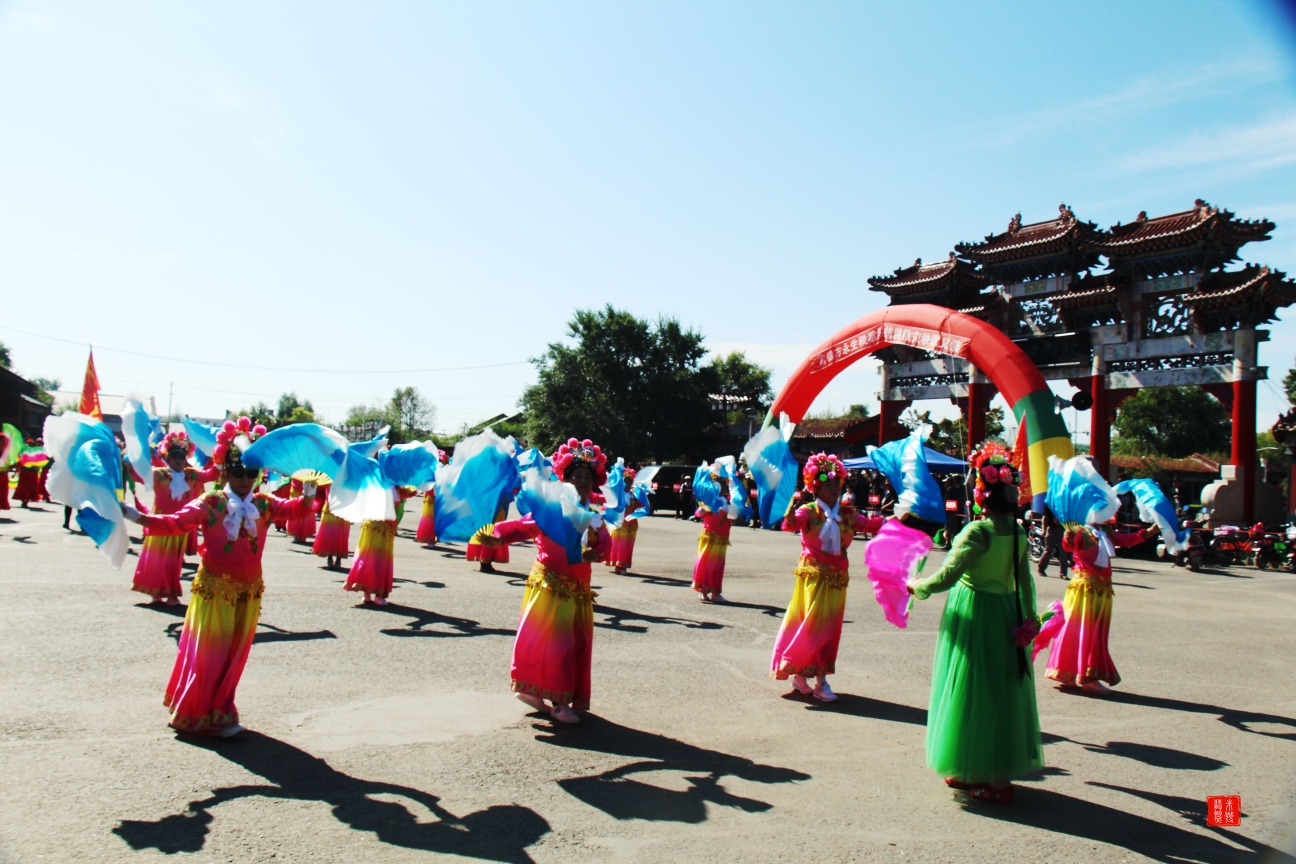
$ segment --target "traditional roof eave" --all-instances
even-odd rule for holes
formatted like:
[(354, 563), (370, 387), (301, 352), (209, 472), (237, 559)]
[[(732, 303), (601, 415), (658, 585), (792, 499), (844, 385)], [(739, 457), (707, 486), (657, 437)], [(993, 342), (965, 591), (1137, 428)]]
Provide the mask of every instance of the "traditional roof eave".
[(868, 281), (871, 290), (893, 294), (925, 293), (948, 289), (961, 290), (971, 288), (979, 289), (989, 284), (987, 279), (976, 272), (972, 266), (960, 260), (951, 252), (947, 260), (923, 265), (920, 258), (909, 268), (897, 268), (893, 275), (869, 277)]
[(1032, 259), (1061, 257), (1086, 261), (1091, 265), (1097, 262), (1098, 256), (1089, 249), (1093, 238), (1099, 233), (1095, 223), (1079, 221), (1070, 208), (1064, 204), (1059, 207), (1059, 216), (1053, 219), (1022, 225), (1019, 213), (1011, 220), (1007, 230), (1000, 234), (990, 234), (981, 242), (955, 244), (955, 251), (962, 257), (990, 268)]
[(1149, 219), (1144, 210), (1129, 224), (1112, 226), (1104, 237), (1095, 241), (1094, 246), (1101, 254), (1119, 259), (1153, 255), (1179, 249), (1189, 250), (1211, 236), (1223, 247), (1237, 248), (1247, 243), (1267, 240), (1276, 226), (1267, 220), (1237, 220), (1232, 212), (1212, 206), (1198, 198), (1192, 209)]
[(1273, 271), (1268, 267), (1249, 266), (1243, 270), (1232, 273), (1214, 274), (1201, 282), (1197, 290), (1180, 295), (1184, 305), (1194, 310), (1227, 308), (1236, 305), (1259, 301), (1278, 307), (1283, 307), (1296, 303), (1296, 285), (1286, 279), (1286, 274), (1280, 271)]

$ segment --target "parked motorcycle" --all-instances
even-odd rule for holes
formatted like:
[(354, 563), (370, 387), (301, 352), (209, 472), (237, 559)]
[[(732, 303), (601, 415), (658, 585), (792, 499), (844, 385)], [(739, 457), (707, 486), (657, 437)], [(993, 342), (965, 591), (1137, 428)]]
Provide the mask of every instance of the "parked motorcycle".
[(1191, 529), (1186, 548), (1173, 555), (1169, 554), (1164, 538), (1159, 542), (1156, 551), (1157, 557), (1164, 559), (1169, 559), (1174, 566), (1184, 567), (1192, 572), (1198, 572), (1204, 563), (1208, 543), (1203, 539), (1203, 532), (1194, 521), (1189, 520), (1182, 523), (1183, 528)]

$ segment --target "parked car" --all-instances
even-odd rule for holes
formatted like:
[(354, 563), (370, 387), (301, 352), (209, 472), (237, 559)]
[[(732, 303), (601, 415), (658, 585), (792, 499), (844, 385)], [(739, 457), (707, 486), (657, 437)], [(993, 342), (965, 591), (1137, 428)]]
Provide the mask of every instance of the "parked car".
[[(691, 478), (697, 466), (677, 464), (668, 464), (659, 466), (650, 491), (650, 503), (653, 511), (668, 510), (677, 511), (679, 507), (679, 492), (682, 481), (687, 476)], [(653, 466), (645, 466), (644, 470)]]

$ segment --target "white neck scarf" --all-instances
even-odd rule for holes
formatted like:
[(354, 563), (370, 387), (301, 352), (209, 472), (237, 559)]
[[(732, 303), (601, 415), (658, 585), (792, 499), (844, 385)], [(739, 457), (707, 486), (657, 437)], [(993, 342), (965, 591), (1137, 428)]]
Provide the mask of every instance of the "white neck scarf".
[(227, 514), (223, 521), (227, 537), (231, 543), (237, 538), (241, 526), (246, 528), (250, 537), (255, 539), (258, 535), (258, 522), (260, 513), (254, 503), (255, 490), (250, 491), (246, 499), (240, 498), (228, 484), (224, 490), (227, 500)]
[(180, 500), (189, 490), (184, 470), (178, 471), (172, 469), (168, 469), (170, 473), (170, 484), (169, 482), (170, 495), (173, 500)]
[(1115, 554), (1115, 548), (1107, 534), (1103, 529), (1094, 527), (1094, 531), (1098, 545), (1098, 553), (1095, 562), (1096, 566), (1103, 568), (1109, 566), (1111, 559)]
[(823, 551), (830, 554), (841, 555), (841, 534), (838, 522), (838, 513), (840, 505), (840, 498), (836, 505), (830, 507), (820, 499), (816, 499), (817, 505), (826, 518), (825, 524), (821, 528), (819, 535)]

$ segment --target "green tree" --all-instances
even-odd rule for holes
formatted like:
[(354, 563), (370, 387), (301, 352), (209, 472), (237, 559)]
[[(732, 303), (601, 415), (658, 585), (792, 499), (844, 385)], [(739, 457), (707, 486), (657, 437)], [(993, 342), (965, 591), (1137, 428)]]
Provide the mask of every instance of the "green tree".
[(1296, 367), (1292, 367), (1286, 374), (1283, 379), (1283, 384), (1286, 395), (1290, 403), (1296, 404)]
[(52, 379), (39, 377), (35, 377), (28, 380), (38, 388), (36, 398), (48, 406), (53, 406), (55, 401), (54, 391), (60, 390), (62, 383), (60, 379)]
[(233, 417), (248, 416), (252, 423), (264, 425), (269, 429), (277, 426), (275, 409), (268, 405), (263, 401), (259, 401), (253, 405), (235, 412)]
[(379, 406), (357, 405), (350, 408), (344, 422), (350, 426), (373, 422), (391, 426), (388, 440), (395, 444), (404, 443), (413, 440), (422, 440), (432, 437), (431, 428), (435, 419), (435, 407), (415, 387), (396, 388), (387, 404)]
[(662, 461), (684, 456), (711, 418), (708, 383), (715, 383), (715, 377), (702, 374), (699, 364), (706, 353), (701, 333), (683, 328), (676, 319), (660, 318), (654, 324), (608, 305), (603, 310), (578, 310), (568, 325), (568, 335), (576, 344), (551, 343), (544, 355), (534, 360), (539, 381), (526, 390), (519, 404), (526, 417), (527, 438), (532, 445), (549, 451), (570, 437), (593, 439), (615, 456), (623, 456), (630, 462)]
[(1204, 454), (1224, 452), (1230, 448), (1232, 431), (1230, 413), (1221, 403), (1197, 387), (1163, 387), (1142, 389), (1119, 407), (1114, 427), (1118, 434), (1112, 445), (1114, 452), (1126, 455), (1153, 455), (1174, 458), (1183, 458), (1199, 452)]
[[(900, 418), (900, 422), (908, 428), (913, 429), (927, 423), (933, 427), (926, 446), (951, 456), (962, 458), (967, 456), (968, 427), (965, 418), (961, 416), (957, 419), (931, 420), (930, 411), (918, 412), (910, 408)], [(1003, 407), (993, 407), (988, 410), (985, 416), (985, 440), (1001, 439), (1005, 428)]]
[(11, 369), (11, 357), (10, 348), (2, 342), (0, 342), (0, 368)]
[(307, 422), (316, 422), (313, 406), (309, 400), (302, 401), (298, 399), (297, 394), (294, 392), (282, 394), (278, 402), (275, 416), (277, 425), (286, 425), (290, 423)]

